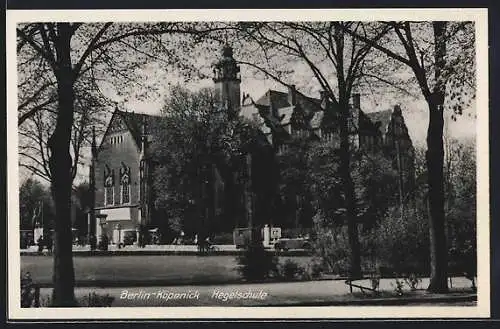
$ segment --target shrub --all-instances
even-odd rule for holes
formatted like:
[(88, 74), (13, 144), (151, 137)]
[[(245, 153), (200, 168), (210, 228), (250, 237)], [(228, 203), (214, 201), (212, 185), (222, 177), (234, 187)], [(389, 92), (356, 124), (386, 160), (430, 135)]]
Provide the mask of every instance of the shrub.
[(38, 286), (34, 284), (30, 273), (28, 272), (23, 275), (21, 272), (21, 308), (37, 307), (41, 306), (40, 305), (40, 290)]
[(429, 271), (429, 232), (426, 218), (416, 211), (408, 211), (403, 218), (399, 214), (397, 209), (391, 209), (388, 214), (371, 233), (371, 238), (374, 245), (374, 251), (377, 261), (382, 268), (380, 268), (381, 273), (386, 274), (407, 275), (410, 273), (421, 275), (428, 275)]
[(313, 262), (310, 266), (310, 274), (312, 279), (317, 279), (322, 276), (323, 271), (323, 267), (320, 263), (316, 262)]
[(422, 281), (415, 273), (412, 273), (407, 276), (404, 279), (406, 283), (410, 288), (413, 291), (417, 290)]
[(278, 261), (276, 255), (270, 252), (266, 251), (262, 244), (254, 244), (247, 246), (242, 255), (237, 258), (238, 265), (238, 270), (246, 281), (257, 281), (265, 279), (272, 276), (276, 276), (278, 272)]
[(282, 267), (282, 277), (286, 280), (292, 280), (298, 276), (301, 272), (304, 272), (303, 268), (302, 268), (294, 261), (290, 259), (287, 259), (284, 263)]
[(313, 218), (315, 225), (314, 239), (312, 242), (314, 251), (321, 261), (324, 269), (336, 274), (343, 275), (347, 274), (349, 270), (349, 266), (350, 250), (346, 231), (343, 227), (327, 225), (326, 220), (321, 212), (318, 212)]
[[(50, 296), (40, 296), (40, 289), (38, 285), (34, 283), (30, 273), (28, 272), (24, 274), (21, 273), (21, 308), (40, 307), (48, 307), (52, 306), (52, 301)], [(92, 292), (82, 298), (78, 299), (77, 302), (78, 307), (110, 307), (115, 298), (108, 294), (102, 295)]]
[(77, 301), (79, 307), (111, 307), (113, 300), (114, 302), (114, 297), (113, 297), (108, 294), (104, 295), (100, 295), (94, 292), (92, 292)]

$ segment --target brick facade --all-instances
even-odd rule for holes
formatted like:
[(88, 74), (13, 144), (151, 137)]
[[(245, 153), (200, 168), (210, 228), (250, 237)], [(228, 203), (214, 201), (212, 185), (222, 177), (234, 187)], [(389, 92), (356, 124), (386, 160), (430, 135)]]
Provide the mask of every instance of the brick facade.
[[(145, 221), (142, 209), (141, 196), (141, 190), (145, 182), (141, 182), (141, 161), (144, 157), (142, 150), (143, 141), (138, 133), (142, 130), (140, 126), (143, 116), (132, 113), (124, 112), (116, 109), (96, 153), (95, 164), (95, 208), (97, 215), (106, 215), (106, 223), (103, 227), (97, 222), (96, 232), (97, 236), (105, 233), (113, 244), (119, 240), (123, 241), (125, 231), (136, 231)], [(106, 178), (112, 182), (112, 187), (106, 187)], [(111, 190), (113, 192), (112, 203), (108, 198)], [(128, 189), (129, 193), (123, 193)], [(131, 126), (132, 122), (135, 126)]]

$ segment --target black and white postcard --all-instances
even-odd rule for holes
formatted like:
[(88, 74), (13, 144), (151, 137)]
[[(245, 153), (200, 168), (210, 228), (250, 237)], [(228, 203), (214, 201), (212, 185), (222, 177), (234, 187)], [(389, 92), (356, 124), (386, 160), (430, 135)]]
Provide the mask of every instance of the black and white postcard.
[(118, 319), (438, 318), (490, 317), (487, 9), (407, 9), (227, 10), (7, 11), (8, 239), (9, 315), (10, 319)]

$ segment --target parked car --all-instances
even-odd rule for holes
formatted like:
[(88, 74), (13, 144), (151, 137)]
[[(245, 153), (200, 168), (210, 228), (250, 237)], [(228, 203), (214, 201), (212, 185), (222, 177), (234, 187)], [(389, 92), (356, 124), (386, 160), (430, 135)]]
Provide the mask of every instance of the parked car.
[(136, 240), (136, 230), (129, 229), (131, 230), (123, 230), (123, 244), (124, 246), (129, 245), (133, 245)]
[(276, 250), (281, 250), (286, 251), (292, 249), (301, 249), (310, 250), (312, 247), (310, 240), (307, 238), (299, 237), (297, 238), (282, 238), (277, 241), (274, 245)]

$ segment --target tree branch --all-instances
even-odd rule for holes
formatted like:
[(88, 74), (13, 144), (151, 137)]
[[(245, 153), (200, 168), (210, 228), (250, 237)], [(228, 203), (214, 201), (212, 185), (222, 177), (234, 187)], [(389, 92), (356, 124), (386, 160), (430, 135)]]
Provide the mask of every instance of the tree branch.
[(90, 42), (85, 51), (82, 55), (77, 63), (74, 67), (73, 72), (75, 79), (79, 76), (80, 70), (84, 63), (87, 58), (94, 49), (97, 48), (96, 44), (106, 31), (112, 24), (111, 22), (108, 22), (97, 32)]
[(409, 66), (411, 64), (409, 60), (380, 45), (376, 42), (370, 39), (359, 34), (355, 33), (348, 28), (342, 27), (346, 33), (357, 38), (362, 41), (374, 48), (380, 51), (388, 56), (401, 62)]
[(34, 41), (32, 37), (33, 35), (29, 36), (22, 30), (18, 28), (17, 33), (21, 38), (23, 40), (27, 43), (38, 53), (47, 61), (54, 71), (57, 69), (55, 61), (54, 61), (48, 53), (48, 52), (44, 50), (41, 46)]

